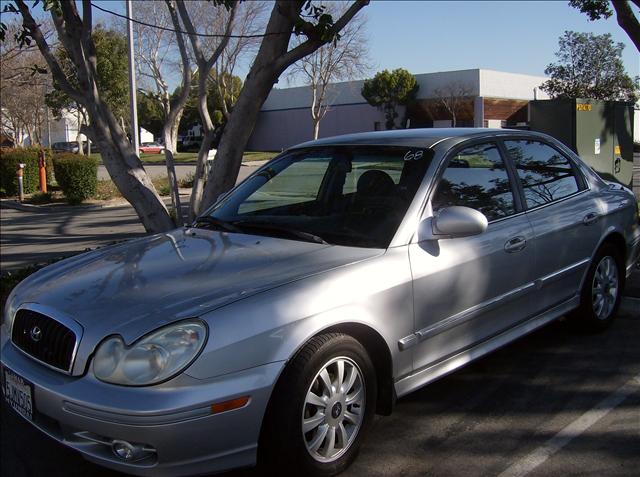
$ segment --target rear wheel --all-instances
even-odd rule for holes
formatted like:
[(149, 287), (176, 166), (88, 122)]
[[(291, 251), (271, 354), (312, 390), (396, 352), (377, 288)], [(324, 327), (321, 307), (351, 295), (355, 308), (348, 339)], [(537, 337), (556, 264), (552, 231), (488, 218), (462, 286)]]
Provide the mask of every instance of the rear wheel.
[[(343, 471), (355, 458), (365, 432), (373, 417), (377, 394), (375, 370), (365, 349), (358, 341), (347, 335), (336, 333), (329, 333), (312, 338), (301, 350), (288, 365), (274, 390), (264, 423), (260, 441), (259, 458), (260, 464), (281, 475), (298, 475), (331, 476)], [(282, 461), (286, 455), (286, 466)]]
[(623, 262), (617, 250), (612, 245), (604, 245), (596, 256), (591, 265), (582, 290), (580, 307), (570, 314), (569, 319), (570, 323), (576, 328), (583, 331), (592, 332), (602, 331), (612, 323), (617, 313), (621, 300), (623, 280)]

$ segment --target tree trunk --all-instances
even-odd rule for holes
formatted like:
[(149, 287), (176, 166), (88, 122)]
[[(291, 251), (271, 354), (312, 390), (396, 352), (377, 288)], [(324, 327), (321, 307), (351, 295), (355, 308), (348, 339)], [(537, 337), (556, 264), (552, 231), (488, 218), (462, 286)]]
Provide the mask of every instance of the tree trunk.
[(169, 143), (165, 142), (165, 146), (170, 148), (174, 153), (178, 152), (177, 148), (179, 129), (180, 120), (183, 115), (183, 111), (180, 111), (177, 115), (174, 124), (172, 124), (170, 133), (169, 138)]
[(260, 109), (278, 76), (277, 72), (272, 81), (263, 77), (275, 75), (268, 70), (248, 75), (242, 91), (221, 137), (215, 160), (209, 173), (207, 186), (204, 191), (201, 205), (206, 206), (211, 205), (219, 195), (231, 189), (235, 184), (239, 172), (244, 151), (255, 126)]
[(313, 121), (314, 124), (313, 125), (314, 129), (313, 134), (313, 139), (316, 140), (318, 139), (319, 135), (320, 123), (320, 119), (318, 118), (314, 118)]
[(81, 128), (82, 130), (82, 118), (80, 113), (78, 109), (78, 116), (77, 120), (78, 124), (76, 139), (77, 144), (79, 149), (78, 154), (83, 155), (84, 155), (84, 151), (81, 137), (82, 135)]
[(92, 121), (92, 130), (100, 147), (103, 163), (114, 183), (123, 196), (133, 207), (146, 230), (153, 233), (166, 231), (175, 228), (164, 203), (158, 194), (139, 157), (113, 114), (103, 102), (99, 101), (90, 110)]
[[(164, 204), (155, 189), (138, 158), (133, 152), (133, 148), (129, 145), (130, 155), (126, 158), (127, 162), (137, 161), (140, 167), (127, 169), (122, 166), (122, 160), (118, 151), (107, 141), (101, 140), (100, 145), (102, 160), (104, 165), (117, 188), (131, 204), (139, 217), (143, 225), (148, 232), (158, 232), (170, 230), (175, 227)], [(127, 147), (122, 142), (119, 147)]]
[[(31, 126), (25, 126), (26, 130), (27, 130), (27, 134), (29, 138), (30, 144), (28, 145), (33, 146), (34, 144), (34, 135)], [(24, 146), (24, 139), (22, 142)]]
[(179, 194), (177, 176), (175, 170), (174, 155), (175, 147), (168, 147), (172, 140), (172, 133), (173, 125), (166, 125), (163, 129), (163, 137), (165, 145), (164, 152), (171, 194), (172, 203), (175, 214), (175, 225), (180, 226), (184, 225), (184, 221)]
[[(201, 146), (199, 150), (190, 201), (189, 216), (189, 221), (193, 221), (202, 211), (203, 205), (203, 192), (205, 189), (205, 178), (207, 159), (209, 151), (212, 147), (215, 135), (213, 130), (209, 130), (204, 133), (202, 140)], [(212, 170), (216, 167), (216, 161), (214, 161), (214, 167)], [(210, 179), (211, 170), (208, 174)]]

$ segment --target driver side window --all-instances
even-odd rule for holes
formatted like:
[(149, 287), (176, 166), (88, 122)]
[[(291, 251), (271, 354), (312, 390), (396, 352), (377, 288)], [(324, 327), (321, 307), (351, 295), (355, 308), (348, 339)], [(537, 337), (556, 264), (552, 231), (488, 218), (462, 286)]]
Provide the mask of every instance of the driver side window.
[(506, 217), (516, 212), (514, 196), (504, 161), (496, 145), (492, 143), (486, 143), (465, 148), (451, 158), (438, 185), (432, 200), (432, 206), (434, 211), (450, 206), (466, 206), (480, 211), (491, 221)]

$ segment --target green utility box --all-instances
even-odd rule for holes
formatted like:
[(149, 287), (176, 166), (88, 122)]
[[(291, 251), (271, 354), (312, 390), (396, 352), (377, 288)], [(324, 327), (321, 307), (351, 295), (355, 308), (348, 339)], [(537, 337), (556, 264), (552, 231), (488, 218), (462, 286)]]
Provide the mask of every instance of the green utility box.
[(559, 140), (574, 151), (604, 179), (617, 182), (632, 188), (633, 164), (633, 103), (582, 99), (555, 99), (553, 100), (534, 100), (529, 103), (529, 124), (531, 130), (545, 133)]

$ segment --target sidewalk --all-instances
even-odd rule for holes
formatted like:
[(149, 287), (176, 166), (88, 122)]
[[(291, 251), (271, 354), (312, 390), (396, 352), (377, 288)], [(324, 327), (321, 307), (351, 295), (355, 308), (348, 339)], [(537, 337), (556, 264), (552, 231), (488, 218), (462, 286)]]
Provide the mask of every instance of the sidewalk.
[(31, 264), (41, 263), (59, 257), (67, 256), (84, 250), (143, 235), (145, 231), (132, 207), (126, 205), (110, 207), (97, 207), (93, 206), (77, 207), (66, 206), (28, 207), (18, 204), (12, 204), (2, 201), (0, 205), (2, 231), (0, 245), (1, 269), (2, 273)]
[[(117, 199), (106, 203), (71, 206), (64, 204), (57, 204), (40, 206), (21, 204), (16, 201), (3, 199), (0, 204), (2, 234), (0, 244), (1, 273), (28, 265), (45, 262), (55, 258), (71, 255), (84, 250), (143, 235), (145, 231), (133, 209), (124, 199)], [(243, 163), (238, 176), (238, 182), (243, 180), (267, 161), (254, 161)], [(180, 189), (183, 213), (188, 209), (190, 189)], [(152, 169), (166, 173), (166, 167), (162, 165)], [(170, 204), (170, 197), (164, 197), (165, 203)]]

